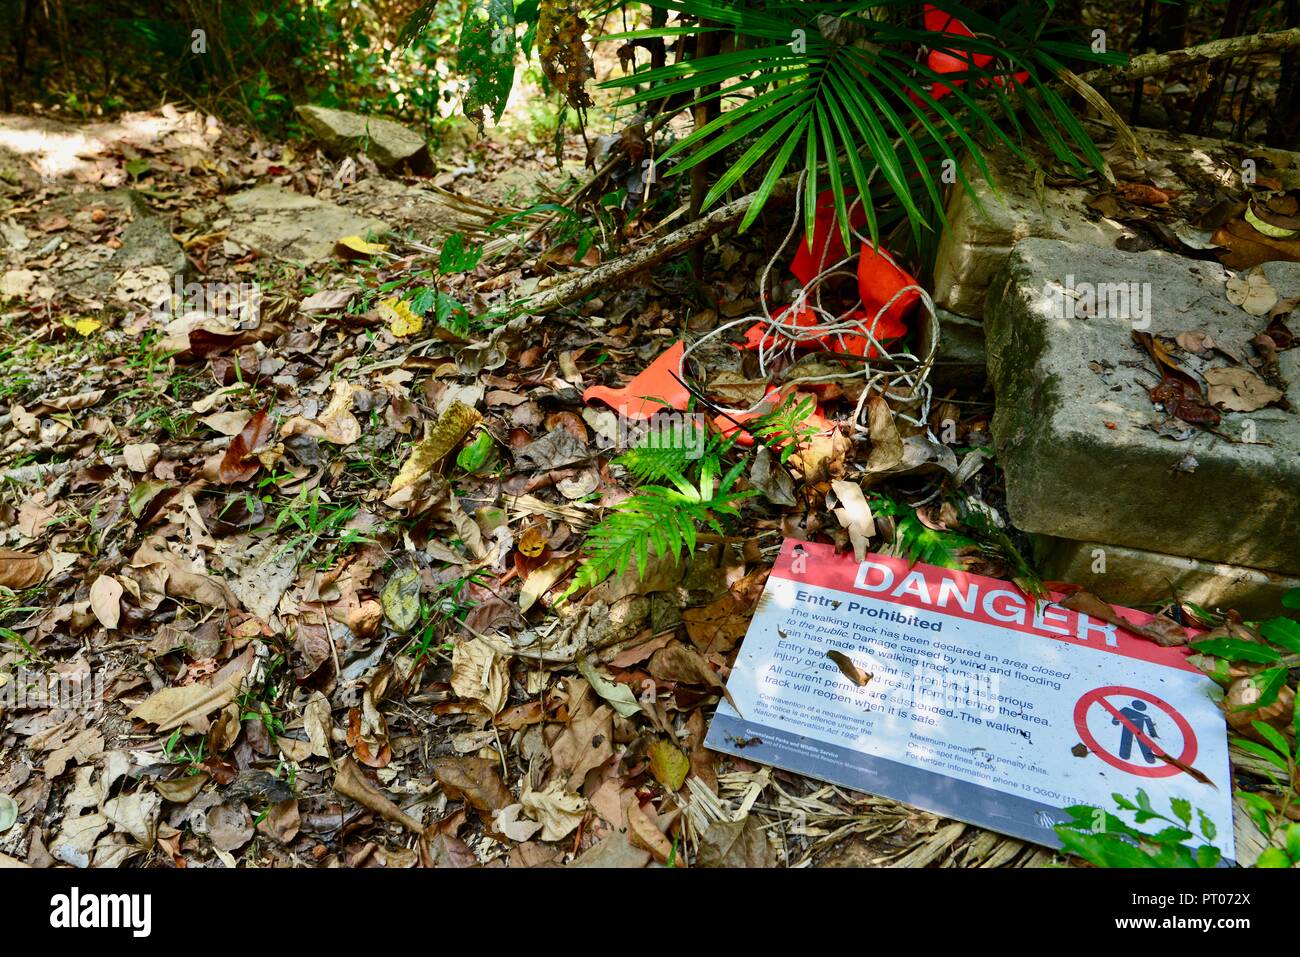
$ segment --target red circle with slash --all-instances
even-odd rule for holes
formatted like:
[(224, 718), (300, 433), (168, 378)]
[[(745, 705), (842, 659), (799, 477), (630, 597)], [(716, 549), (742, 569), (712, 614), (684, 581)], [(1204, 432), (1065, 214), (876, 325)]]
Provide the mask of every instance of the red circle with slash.
[(1107, 700), (1109, 696), (1120, 695), (1145, 701), (1155, 706), (1170, 718), (1183, 736), (1183, 752), (1175, 758), (1182, 766), (1190, 766), (1198, 751), (1197, 741), (1190, 723), (1170, 704), (1148, 692), (1125, 686), (1105, 686), (1088, 692), (1079, 699), (1074, 710), (1075, 726), (1084, 744), (1107, 763), (1120, 770), (1143, 777), (1154, 778), (1170, 777), (1182, 772), (1182, 768), (1174, 764), (1163, 764), (1152, 767), (1128, 761), (1113, 754), (1100, 744), (1088, 726), (1087, 717), (1092, 705), (1099, 705), (1138, 739), (1157, 754), (1168, 754), (1157, 741), (1138, 729)]

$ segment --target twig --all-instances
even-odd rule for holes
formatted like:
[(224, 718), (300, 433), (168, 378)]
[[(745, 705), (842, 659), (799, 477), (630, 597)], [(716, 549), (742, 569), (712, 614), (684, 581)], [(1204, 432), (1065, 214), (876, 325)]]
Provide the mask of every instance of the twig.
[(1089, 84), (1095, 86), (1129, 82), (1169, 71), (1183, 66), (1201, 64), (1240, 57), (1252, 57), (1300, 48), (1300, 27), (1276, 32), (1226, 38), (1175, 51), (1145, 54), (1133, 57), (1124, 65), (1097, 69), (1082, 75), (1082, 79)]
[[(757, 193), (750, 193), (717, 209), (674, 232), (627, 255), (584, 271), (573, 278), (530, 296), (517, 304), (516, 312), (536, 316), (554, 311), (581, 299), (599, 289), (612, 287), (625, 277), (660, 263), (725, 229), (741, 219), (757, 199)], [(792, 198), (799, 181), (799, 174), (792, 174), (778, 181), (769, 199), (780, 200)]]

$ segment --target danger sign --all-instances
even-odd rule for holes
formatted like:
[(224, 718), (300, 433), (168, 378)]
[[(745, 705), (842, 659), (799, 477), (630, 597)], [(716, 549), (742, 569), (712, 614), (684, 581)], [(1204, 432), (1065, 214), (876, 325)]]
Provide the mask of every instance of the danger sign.
[[(1080, 697), (1074, 709), (1074, 722), (1083, 743), (1106, 763), (1122, 771), (1148, 778), (1162, 778), (1184, 773), (1183, 768), (1192, 766), (1197, 754), (1197, 740), (1190, 722), (1170, 704), (1153, 694), (1136, 688), (1112, 685), (1094, 689)], [(1165, 760), (1162, 756), (1174, 758), (1173, 762)]]
[[(1060, 846), (1054, 827), (1079, 805), (1115, 810), (1115, 793), (1132, 800), (1140, 789), (1160, 811), (1185, 801), (1218, 826), (1212, 844), (1233, 859), (1232, 791), (1221, 689), (1189, 660), (1189, 648), (1161, 646), (1116, 624), (1064, 606), (1060, 593), (1036, 600), (1012, 583), (885, 555), (841, 553), (826, 543), (787, 540), (765, 586), (705, 740), (708, 747), (898, 801), (1037, 843)], [(1120, 609), (1125, 620), (1144, 625), (1152, 616), (1133, 609)]]

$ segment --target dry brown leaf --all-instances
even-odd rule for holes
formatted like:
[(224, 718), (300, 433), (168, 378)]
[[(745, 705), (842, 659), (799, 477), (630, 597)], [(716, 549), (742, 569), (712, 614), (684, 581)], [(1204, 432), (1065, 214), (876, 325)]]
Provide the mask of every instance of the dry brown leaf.
[(47, 414), (56, 411), (75, 411), (96, 405), (105, 396), (105, 390), (97, 389), (76, 394), (51, 398), (42, 400), (28, 410), (35, 415)]
[(1119, 615), (1109, 604), (1087, 591), (1079, 590), (1058, 602), (1061, 606), (1116, 625), (1165, 647), (1183, 646), (1188, 643), (1190, 636), (1183, 627), (1167, 618), (1156, 616), (1146, 624), (1137, 624)]
[(433, 774), (450, 800), (464, 800), (490, 820), (492, 813), (501, 810), (514, 801), (501, 778), (499, 762), (490, 759), (475, 757), (443, 757), (435, 759), (432, 763)]
[(331, 400), (323, 413), (315, 420), (295, 416), (285, 421), (281, 428), (281, 435), (285, 437), (300, 434), (342, 446), (350, 445), (361, 439), (362, 427), (351, 411), (354, 394), (359, 388), (343, 379), (336, 379), (333, 384)]
[(854, 549), (856, 559), (860, 562), (864, 560), (867, 553), (868, 542), (876, 533), (873, 515), (860, 486), (850, 481), (835, 480), (830, 484), (840, 504), (834, 509), (834, 513), (841, 526), (848, 530), (850, 540)]
[(542, 826), (541, 841), (561, 841), (580, 825), (588, 810), (588, 804), (580, 795), (568, 791), (558, 782), (554, 782), (543, 791), (528, 791), (521, 798), (522, 805)]
[(496, 715), (505, 705), (509, 691), (508, 659), (501, 657), (482, 640), (475, 638), (468, 641), (461, 641), (453, 648), (451, 682), (453, 691), (459, 698), (480, 701), (491, 715)]
[(1214, 340), (1207, 333), (1200, 331), (1185, 331), (1175, 335), (1175, 340), (1179, 347), (1186, 351), (1199, 354), (1204, 352), (1214, 347)]
[(236, 696), (245, 673), (241, 668), (214, 686), (198, 684), (163, 689), (154, 693), (131, 712), (128, 716), (155, 725), (160, 732), (186, 726), (197, 733), (206, 733), (210, 727), (209, 714), (225, 708)]
[(1239, 367), (1209, 369), (1203, 374), (1208, 387), (1207, 397), (1210, 403), (1226, 410), (1238, 412), (1253, 412), (1280, 400), (1283, 396), (1283, 392), (1267, 383), (1253, 372)]
[(386, 796), (365, 776), (350, 758), (342, 758), (334, 784), (334, 788), (337, 792), (389, 820), (398, 823), (417, 834), (422, 834), (424, 830), (422, 825), (403, 811)]
[(641, 807), (635, 798), (627, 804), (626, 813), (628, 828), (628, 839), (632, 845), (648, 851), (660, 864), (666, 864), (672, 853), (671, 843), (657, 825)]
[(1276, 290), (1266, 277), (1261, 267), (1257, 266), (1244, 273), (1238, 273), (1229, 278), (1226, 285), (1226, 295), (1229, 302), (1240, 307), (1252, 316), (1264, 316), (1278, 303), (1279, 296)]
[(331, 709), (328, 699), (319, 691), (314, 691), (304, 710), (304, 726), (311, 744), (313, 754), (328, 759), (330, 755), (330, 748), (332, 725)]
[(118, 627), (120, 620), (120, 599), (123, 593), (123, 587), (112, 575), (100, 575), (91, 586), (89, 596), (91, 608), (99, 622), (107, 629), (112, 630)]
[(754, 815), (748, 815), (743, 822), (717, 821), (711, 822), (706, 832), (701, 836), (694, 864), (700, 867), (773, 867), (776, 863), (776, 855), (758, 818)]
[[(745, 634), (770, 569), (762, 566), (734, 584), (727, 592), (707, 606), (683, 610), (682, 619), (690, 639), (702, 654), (729, 653)], [(623, 667), (643, 659), (639, 657), (622, 664), (618, 658), (613, 663)]]
[(274, 425), (264, 408), (253, 415), (230, 443), (218, 466), (218, 480), (223, 484), (232, 484), (250, 479), (261, 467), (261, 463), (255, 456), (269, 441)]
[(865, 468), (869, 473), (886, 472), (892, 470), (902, 462), (904, 455), (903, 443), (894, 423), (893, 414), (884, 398), (876, 394), (871, 394), (868, 399), (868, 423), (871, 451)]
[(835, 650), (828, 650), (826, 654), (837, 666), (844, 676), (857, 687), (864, 687), (874, 676), (870, 673), (865, 671), (855, 664), (850, 657), (842, 652)]
[(575, 790), (581, 789), (582, 783), (588, 773), (614, 757), (612, 720), (614, 712), (610, 706), (603, 704), (592, 712), (575, 716), (551, 747), (551, 757), (556, 767), (568, 775), (566, 785)]
[(156, 781), (153, 786), (163, 798), (169, 802), (182, 804), (187, 803), (196, 797), (210, 777), (205, 773), (191, 775), (187, 775), (170, 781)]
[(1239, 678), (1232, 683), (1224, 697), (1223, 706), (1228, 724), (1237, 732), (1258, 741), (1268, 743), (1253, 726), (1253, 721), (1262, 721), (1280, 730), (1285, 730), (1292, 724), (1294, 717), (1296, 694), (1291, 687), (1283, 685), (1273, 703), (1263, 708), (1249, 708), (1261, 697), (1261, 692), (1251, 676)]
[(44, 579), (49, 570), (49, 565), (45, 557), (23, 552), (0, 548), (0, 585), (17, 591), (34, 586)]
[(50, 752), (45, 761), (43, 771), (47, 780), (53, 780), (61, 776), (70, 764), (86, 764), (96, 760), (103, 753), (105, 741), (103, 735), (98, 731), (92, 728), (83, 730), (66, 743)]
[(413, 448), (392, 483), (387, 494), (390, 495), (413, 484), (431, 470), (452, 451), (471, 429), (481, 421), (481, 417), (476, 410), (456, 400), (441, 416), (437, 423), (428, 433), (424, 439)]
[(654, 653), (649, 663), (648, 671), (655, 679), (716, 688), (721, 686), (721, 681), (716, 673), (699, 653), (678, 641)]

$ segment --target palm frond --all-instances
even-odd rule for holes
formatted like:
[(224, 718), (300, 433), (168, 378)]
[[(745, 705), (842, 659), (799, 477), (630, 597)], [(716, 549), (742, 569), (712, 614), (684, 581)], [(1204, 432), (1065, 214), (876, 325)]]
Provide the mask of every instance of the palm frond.
[[(984, 137), (1005, 143), (1022, 155), (1018, 141), (1028, 134), (1045, 141), (1062, 163), (1077, 171), (1104, 167), (1104, 160), (1067, 104), (1047, 82), (1060, 71), (1062, 58), (1112, 63), (1124, 58), (1044, 35), (1042, 5), (1023, 0), (995, 22), (953, 1), (932, 4), (966, 23), (978, 36), (954, 38), (921, 28), (918, 5), (907, 0), (759, 4), (745, 0), (649, 0), (650, 4), (696, 21), (731, 29), (737, 49), (613, 79), (607, 86), (632, 90), (623, 102), (638, 105), (697, 90), (706, 91), (687, 106), (718, 99), (725, 106), (720, 115), (668, 148), (662, 161), (678, 160), (667, 172), (674, 176), (730, 148), (739, 151), (702, 201), (707, 210), (752, 171), (764, 173), (741, 229), (748, 228), (793, 160), (808, 170), (804, 207), (810, 237), (815, 196), (828, 183), (846, 244), (850, 241), (848, 208), (854, 192), (864, 198), (870, 236), (879, 243), (878, 200), (889, 196), (898, 203), (918, 243), (944, 223), (938, 169), (960, 146), (980, 157), (977, 139)], [(970, 61), (970, 70), (941, 74), (915, 58), (917, 49), (949, 43)], [(818, 26), (830, 19), (850, 22), (858, 40), (829, 39)], [(975, 64), (976, 56), (992, 58), (984, 68)], [(1009, 81), (1018, 72), (1028, 76), (1023, 83)], [(1030, 129), (1021, 129), (1017, 113), (1023, 115)], [(933, 95), (940, 85), (948, 95)]]

